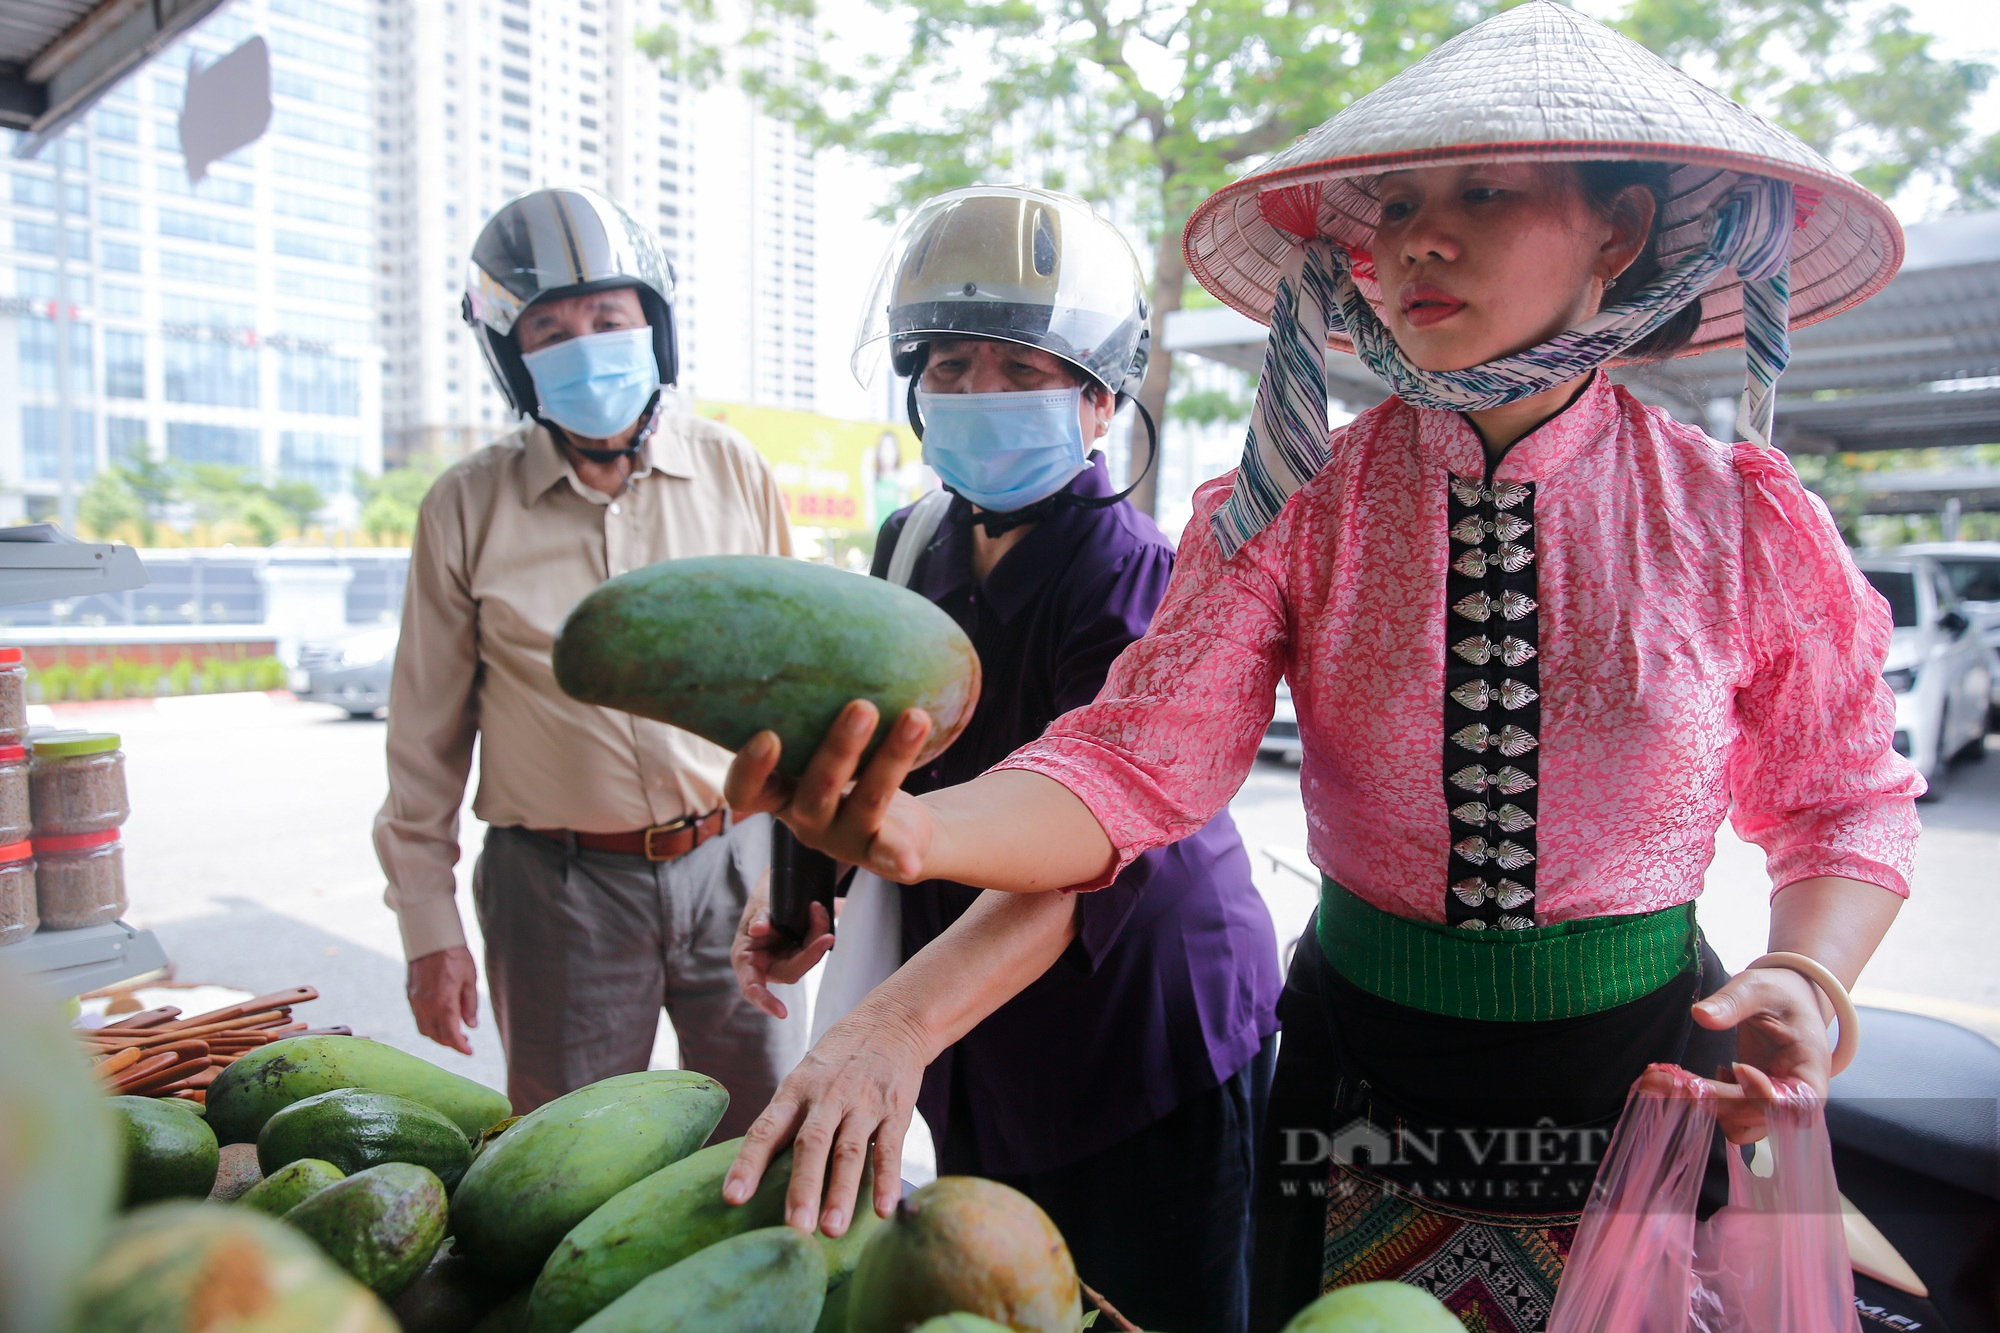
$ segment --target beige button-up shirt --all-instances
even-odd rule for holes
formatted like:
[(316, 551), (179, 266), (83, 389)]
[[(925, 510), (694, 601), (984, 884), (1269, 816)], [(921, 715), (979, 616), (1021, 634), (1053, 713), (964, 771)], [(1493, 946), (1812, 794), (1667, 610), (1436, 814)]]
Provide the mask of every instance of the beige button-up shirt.
[(550, 659), (554, 638), (575, 603), (607, 578), (660, 560), (697, 555), (793, 553), (782, 498), (765, 462), (739, 433), (704, 419), (664, 416), (621, 496), (605, 495), (583, 484), (544, 428), (528, 425), (445, 470), (422, 502), (394, 671), (387, 743), (389, 795), (375, 822), (374, 839), (408, 958), (465, 943), (452, 872), (459, 853), (458, 818), (477, 734), (483, 741), (474, 812), (486, 823), (610, 833), (639, 829), (717, 808), (729, 753), (676, 728), (570, 699), (554, 681)]

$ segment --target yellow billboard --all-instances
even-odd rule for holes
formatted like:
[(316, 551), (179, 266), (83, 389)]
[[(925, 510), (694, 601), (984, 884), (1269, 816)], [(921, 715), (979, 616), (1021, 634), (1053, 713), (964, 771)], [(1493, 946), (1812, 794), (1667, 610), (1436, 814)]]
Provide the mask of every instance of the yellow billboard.
[(920, 443), (907, 425), (839, 420), (811, 413), (697, 400), (697, 414), (727, 424), (747, 437), (771, 465), (793, 525), (843, 533), (873, 533), (885, 518), (938, 483), (920, 461)]

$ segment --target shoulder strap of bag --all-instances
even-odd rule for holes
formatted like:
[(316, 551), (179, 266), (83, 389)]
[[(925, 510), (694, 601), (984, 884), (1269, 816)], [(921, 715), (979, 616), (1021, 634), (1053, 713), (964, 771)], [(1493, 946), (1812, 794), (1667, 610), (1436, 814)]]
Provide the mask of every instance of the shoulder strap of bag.
[(886, 581), (904, 587), (909, 586), (918, 560), (928, 546), (952, 500), (952, 495), (942, 487), (928, 493), (914, 506), (901, 531), (886, 574)]

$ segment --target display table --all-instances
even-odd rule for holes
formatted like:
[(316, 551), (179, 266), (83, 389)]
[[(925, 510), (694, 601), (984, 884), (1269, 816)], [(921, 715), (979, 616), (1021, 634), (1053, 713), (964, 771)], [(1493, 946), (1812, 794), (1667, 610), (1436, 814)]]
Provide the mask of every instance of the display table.
[(71, 930), (42, 929), (13, 945), (0, 946), (0, 966), (9, 965), (65, 999), (166, 967), (166, 953), (152, 932), (129, 927), (123, 921)]

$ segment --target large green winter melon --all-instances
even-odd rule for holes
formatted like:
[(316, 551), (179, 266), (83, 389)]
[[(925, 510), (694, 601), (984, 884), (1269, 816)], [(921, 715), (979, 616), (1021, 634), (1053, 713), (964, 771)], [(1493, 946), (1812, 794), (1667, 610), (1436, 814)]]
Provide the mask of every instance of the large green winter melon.
[(663, 721), (736, 751), (761, 730), (774, 730), (783, 744), (779, 772), (797, 777), (846, 703), (858, 698), (872, 701), (882, 714), (870, 751), (903, 710), (922, 707), (935, 722), (919, 764), (944, 751), (968, 722), (979, 694), (980, 668), (975, 649), (954, 621), (927, 599), (899, 586), (814, 563), (769, 556), (732, 555), (669, 560), (608, 580), (583, 599), (565, 623), (552, 654), (555, 676), (564, 690), (579, 700)]
[(95, 1254), (118, 1198), (124, 1150), (118, 1119), (50, 995), (0, 963), (0, 1333), (50, 1333), (67, 1328), (76, 1280)]
[(366, 1333), (397, 1333), (392, 1315), (369, 1290), (339, 1270), (306, 1236), (253, 1210), (206, 1202), (153, 1204), (129, 1214), (89, 1270), (72, 1333)]

